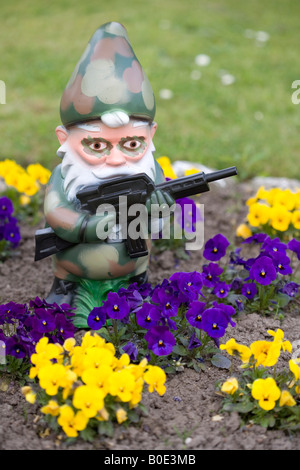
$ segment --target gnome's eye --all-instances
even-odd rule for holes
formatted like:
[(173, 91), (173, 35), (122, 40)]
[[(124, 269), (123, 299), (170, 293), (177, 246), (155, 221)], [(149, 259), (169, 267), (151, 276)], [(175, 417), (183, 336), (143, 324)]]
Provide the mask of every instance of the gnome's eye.
[(139, 137), (133, 136), (135, 137), (127, 137), (120, 140), (119, 145), (118, 145), (120, 149), (124, 151), (128, 154), (136, 154), (140, 153), (145, 149), (146, 145), (145, 139), (143, 136)]
[(91, 142), (89, 145), (90, 148), (95, 151), (100, 152), (106, 149), (107, 148), (107, 144), (103, 143), (105, 142), (96, 141), (95, 142)]
[(82, 145), (83, 143), (84, 147), (96, 153), (103, 154), (109, 154), (110, 151), (112, 147), (112, 144), (104, 139), (100, 138), (86, 138), (82, 140)]

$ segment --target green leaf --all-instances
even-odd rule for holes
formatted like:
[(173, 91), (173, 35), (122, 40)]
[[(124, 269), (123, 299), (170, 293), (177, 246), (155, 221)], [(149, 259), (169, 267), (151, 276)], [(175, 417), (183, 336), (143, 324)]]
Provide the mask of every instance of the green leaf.
[(138, 423), (140, 419), (138, 413), (134, 410), (130, 410), (127, 415), (128, 416), (128, 420), (132, 422), (133, 423)]
[(280, 308), (283, 308), (287, 306), (288, 304), (292, 299), (291, 297), (287, 295), (282, 293), (278, 293), (275, 299), (278, 304)]
[(186, 349), (185, 347), (177, 344), (173, 347), (172, 353), (177, 354), (180, 356), (185, 356), (187, 354)]
[(206, 370), (206, 368), (205, 364), (194, 361), (193, 363), (193, 367), (196, 372), (201, 372)]
[(95, 438), (95, 433), (94, 429), (89, 428), (91, 427), (86, 427), (84, 430), (80, 431), (80, 435), (84, 440), (89, 442), (93, 442)]
[(224, 356), (220, 353), (216, 353), (211, 359), (211, 363), (216, 367), (226, 369), (230, 369), (231, 365), (231, 363), (230, 359)]
[(264, 415), (259, 421), (260, 425), (265, 428), (274, 427), (275, 423), (275, 419), (273, 415)]
[(98, 424), (98, 434), (105, 435), (109, 437), (113, 437), (114, 433), (114, 428), (113, 424), (109, 421), (103, 421)]
[(109, 342), (110, 341), (110, 337), (108, 331), (106, 330), (108, 329), (104, 327), (102, 328), (96, 332), (98, 334), (107, 341)]

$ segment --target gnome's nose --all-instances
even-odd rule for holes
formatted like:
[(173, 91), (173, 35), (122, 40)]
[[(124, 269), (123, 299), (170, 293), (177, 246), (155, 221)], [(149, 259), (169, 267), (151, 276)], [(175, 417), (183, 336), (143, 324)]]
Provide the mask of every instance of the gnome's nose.
[(122, 165), (126, 163), (126, 160), (122, 152), (116, 148), (113, 148), (110, 153), (110, 154), (106, 159), (106, 164), (113, 166), (117, 166)]

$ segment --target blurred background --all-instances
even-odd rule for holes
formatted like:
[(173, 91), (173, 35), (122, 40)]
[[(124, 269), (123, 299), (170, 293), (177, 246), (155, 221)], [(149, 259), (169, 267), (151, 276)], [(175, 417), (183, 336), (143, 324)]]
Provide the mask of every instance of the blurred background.
[(244, 2), (237, 0), (154, 0), (147, 2), (140, 0), (81, 1), (77, 0), (16, 0), (7, 3), (1, 0), (0, 46), (1, 53), (0, 78), (6, 85), (6, 104), (0, 104), (0, 128), (1, 136), (0, 159), (13, 159), (23, 165), (39, 162), (51, 170), (60, 162), (55, 153), (59, 145), (54, 130), (60, 124), (59, 107), (63, 91), (90, 38), (99, 26), (109, 21), (119, 21), (126, 27), (132, 46), (150, 81), (156, 98), (158, 130), (155, 137), (156, 157), (167, 156), (173, 161), (187, 160), (218, 169), (236, 164), (241, 180), (257, 176), (282, 176), (300, 179), (300, 105), (292, 103), (292, 82), (300, 79), (299, 56), (299, 32), (300, 2), (293, 0), (251, 0)]

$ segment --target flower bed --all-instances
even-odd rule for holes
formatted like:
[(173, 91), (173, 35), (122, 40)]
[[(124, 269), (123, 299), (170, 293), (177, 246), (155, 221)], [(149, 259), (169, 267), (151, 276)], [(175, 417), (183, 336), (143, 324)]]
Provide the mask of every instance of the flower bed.
[[(240, 362), (231, 356), (233, 370), (212, 366), (209, 360), (205, 360), (205, 372), (200, 372), (188, 367), (184, 360), (175, 365), (176, 373), (167, 376), (166, 391), (161, 397), (157, 394), (145, 394), (142, 402), (148, 412), (148, 416), (143, 416), (139, 426), (131, 425), (125, 429), (124, 423), (117, 427), (110, 438), (94, 439), (93, 444), (79, 439), (70, 448), (153, 449), (157, 448), (174, 449), (249, 448), (297, 448), (300, 439), (296, 436), (292, 440), (280, 430), (271, 430), (249, 423), (242, 425), (240, 415), (231, 412), (224, 415), (221, 412), (223, 397), (217, 394), (216, 382), (223, 383), (234, 373), (238, 375)], [(23, 448), (52, 448), (65, 446), (63, 435), (58, 439), (46, 422), (37, 403), (27, 406), (27, 422), (23, 417), (24, 398), (14, 384), (10, 384), (6, 392), (0, 393), (3, 422), (7, 424), (8, 433), (0, 432), (4, 448), (11, 448), (21, 444)], [(283, 307), (282, 318), (272, 309), (261, 315), (259, 301), (252, 313), (246, 313), (236, 308), (237, 317), (232, 317), (237, 326), (227, 328), (221, 341), (224, 344), (233, 337), (240, 343), (248, 345), (259, 339), (268, 337), (267, 330), (275, 331), (280, 327), (292, 345), (297, 342), (299, 333), (298, 304), (290, 302)], [(3, 304), (13, 298), (21, 303), (26, 302), (37, 295), (41, 298), (47, 293), (51, 279), (51, 265), (43, 267), (43, 284), (40, 280), (39, 268), (32, 261), (26, 266), (18, 265), (20, 272), (16, 272), (14, 260), (10, 259), (6, 261), (1, 270), (1, 281), (5, 287), (9, 283), (12, 290), (4, 289)], [(233, 188), (225, 194), (217, 188), (209, 194), (201, 196), (201, 202), (205, 204), (206, 224), (206, 240), (213, 238), (216, 233), (221, 233), (229, 239), (245, 213), (245, 208), (242, 203), (235, 213), (230, 212), (234, 199)], [(175, 270), (185, 272), (201, 272), (206, 264), (219, 262), (203, 258), (202, 253), (192, 253), (188, 260), (178, 260), (171, 251), (155, 255), (152, 260), (149, 279), (152, 285), (160, 284), (164, 278), (170, 279)], [(20, 247), (27, 264), (29, 260), (28, 251), (33, 244), (28, 232)], [(245, 251), (243, 258), (248, 260), (253, 246), (247, 243), (242, 246)], [(211, 299), (220, 303), (225, 303), (223, 298), (218, 297), (210, 291)], [(236, 189), (246, 202), (249, 195), (241, 192), (241, 187)], [(22, 435), (15, 429), (14, 422), (19, 422)], [(219, 209), (221, 202), (224, 209), (221, 214)], [(28, 279), (24, 279), (24, 272), (28, 273)], [(11, 403), (10, 408), (6, 408), (5, 404)], [(257, 251), (260, 245), (253, 245)], [(18, 281), (23, 278), (23, 284)], [(202, 302), (202, 299), (193, 301)]]

